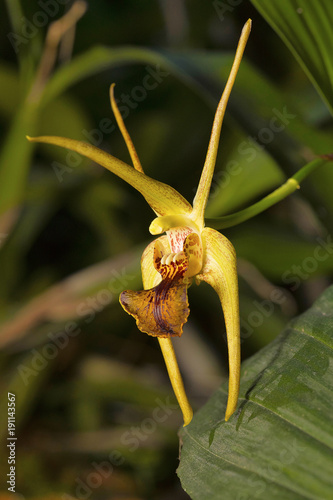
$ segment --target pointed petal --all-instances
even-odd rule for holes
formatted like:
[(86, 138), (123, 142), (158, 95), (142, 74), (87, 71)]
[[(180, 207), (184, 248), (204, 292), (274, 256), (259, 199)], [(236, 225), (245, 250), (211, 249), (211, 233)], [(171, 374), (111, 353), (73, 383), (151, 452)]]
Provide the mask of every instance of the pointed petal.
[(236, 257), (234, 248), (230, 242), (226, 237), (214, 230), (209, 228), (204, 228), (201, 235), (204, 248), (204, 261), (201, 274), (196, 277), (200, 281), (205, 281), (213, 287), (219, 296), (223, 310), (227, 334), (229, 365), (229, 388), (227, 408), (225, 416), (225, 420), (229, 419), (236, 409), (239, 391), (240, 369), (240, 334), (239, 311), (238, 286), (236, 263)]
[(244, 26), (241, 34), (232, 68), (216, 112), (214, 120), (209, 144), (206, 158), (196, 194), (193, 203), (193, 218), (202, 228), (204, 223), (204, 213), (208, 198), (215, 166), (219, 143), (221, 128), (226, 108), (233, 85), (238, 71), (243, 54), (251, 29), (252, 21), (249, 19)]
[(140, 172), (144, 173), (142, 166), (135, 148), (133, 143), (128, 132), (118, 108), (116, 101), (114, 97), (114, 88), (115, 84), (113, 83), (110, 88), (110, 96), (111, 106), (119, 128), (125, 141), (128, 150), (132, 160), (135, 169)]
[(193, 416), (193, 411), (187, 397), (184, 387), (182, 378), (179, 369), (176, 357), (171, 338), (158, 338), (160, 346), (167, 369), (170, 380), (176, 397), (182, 412), (184, 421), (184, 427), (188, 425), (191, 421)]
[(120, 160), (90, 144), (83, 142), (71, 139), (53, 136), (43, 136), (39, 137), (26, 137), (32, 142), (39, 142), (51, 144), (66, 148), (76, 152), (96, 162), (127, 182), (140, 192), (144, 197), (150, 206), (158, 215), (183, 214), (189, 214), (192, 209), (191, 205), (174, 189), (168, 185), (153, 179), (139, 172)]
[[(164, 338), (158, 337), (158, 340), (167, 369), (174, 392), (182, 412), (184, 421), (184, 426), (188, 425), (192, 420), (193, 412), (185, 392), (183, 381), (179, 369), (175, 352), (173, 346), (171, 338)], [(156, 239), (147, 246), (142, 256), (141, 263), (142, 274), (144, 289), (149, 289), (158, 284), (161, 280), (161, 276), (155, 268), (153, 264), (153, 259), (155, 243)], [(164, 248), (166, 254), (170, 252), (170, 247), (167, 236), (162, 236), (157, 239)]]

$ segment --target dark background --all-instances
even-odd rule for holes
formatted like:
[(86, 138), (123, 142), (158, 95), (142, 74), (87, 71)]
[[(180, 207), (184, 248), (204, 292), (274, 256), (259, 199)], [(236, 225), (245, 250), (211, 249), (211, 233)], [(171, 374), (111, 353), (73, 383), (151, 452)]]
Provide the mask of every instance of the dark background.
[[(157, 341), (139, 332), (132, 317), (127, 316), (118, 303), (118, 293), (125, 288), (141, 289), (140, 255), (152, 238), (147, 228), (155, 216), (140, 194), (110, 173), (86, 160), (66, 164), (66, 153), (58, 148), (36, 147), (21, 201), (11, 220), (4, 225), (0, 258), (2, 267), (1, 310), (3, 333), (12, 332), (3, 344), (0, 360), (2, 397), (6, 404), (7, 391), (17, 394), (17, 491), (29, 498), (57, 498), (66, 493), (78, 498), (125, 499), (186, 499), (175, 472), (178, 464), (178, 428), (182, 425)], [(296, 104), (297, 116), (320, 134), (327, 134), (333, 128), (326, 108), (292, 55), (250, 2), (92, 1), (77, 25), (72, 59), (98, 45), (113, 48), (145, 47), (176, 60), (185, 74), (195, 74), (192, 57), (201, 56), (201, 87), (195, 88), (171, 70), (143, 100), (136, 99), (125, 121), (147, 175), (170, 184), (192, 202), (205, 157), (217, 99), (223, 89), (223, 77), (212, 79), (204, 65), (205, 58), (234, 53), (243, 24), (251, 17), (254, 25), (244, 57), (259, 77), (254, 99), (240, 73), (240, 85), (225, 119), (213, 188), (209, 215), (221, 215), (246, 207), (272, 190), (315, 154), (324, 153), (319, 142), (315, 152), (287, 127), (268, 144), (257, 148), (257, 161), (247, 162), (236, 148), (250, 137), (258, 137), (282, 102)], [(332, 222), (330, 209), (320, 197), (320, 182), (305, 181), (303, 190), (250, 221), (224, 232), (234, 244), (239, 258), (240, 303), (242, 323), (242, 354), (245, 359), (272, 340), (292, 317), (307, 309), (331, 281), (332, 255), (319, 262), (314, 256), (320, 241), (326, 241)], [(116, 82), (116, 96), (131, 95), (147, 74), (147, 63), (128, 61), (121, 54), (119, 62), (77, 82), (50, 108), (43, 110), (37, 133), (62, 135), (83, 140), (99, 139), (101, 148), (130, 164), (130, 159), (118, 129), (101, 133), (101, 119), (113, 119), (109, 101), (109, 85)], [(227, 379), (227, 355), (223, 318), (219, 302), (213, 291), (203, 284), (189, 290), (191, 315), (182, 338), (174, 342), (188, 394), (195, 410), (200, 408), (222, 381)], [(0, 8), (3, 27), (1, 34), (0, 125), (3, 144), (21, 103), (16, 56), (7, 34), (13, 32), (4, 2)], [(32, 68), (38, 66), (47, 30), (42, 26), (21, 50), (28, 52)], [(42, 7), (36, 2), (21, 1), (24, 15), (31, 23)], [(275, 103), (265, 90), (272, 87), (281, 100)], [(233, 176), (230, 161), (237, 161), (241, 174)], [(7, 473), (6, 452), (2, 446), (3, 475)], [(4, 75), (10, 75), (15, 85), (7, 85)], [(6, 417), (1, 424), (6, 438)], [(59, 5), (59, 16), (68, 8)], [(23, 80), (34, 79), (26, 73)]]

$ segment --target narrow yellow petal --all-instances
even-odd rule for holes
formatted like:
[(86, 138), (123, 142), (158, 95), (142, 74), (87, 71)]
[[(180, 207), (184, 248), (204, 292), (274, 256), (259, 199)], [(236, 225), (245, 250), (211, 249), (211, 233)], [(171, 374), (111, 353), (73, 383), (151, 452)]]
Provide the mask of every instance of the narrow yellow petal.
[(251, 29), (252, 21), (249, 19), (244, 26), (240, 38), (231, 70), (224, 90), (215, 115), (209, 144), (206, 158), (196, 194), (193, 203), (193, 218), (201, 228), (204, 224), (204, 213), (208, 198), (213, 175), (216, 161), (222, 124), (226, 108), (232, 88), (234, 84), (243, 54)]
[[(183, 415), (184, 422), (184, 426), (188, 425), (192, 420), (193, 412), (187, 397), (178, 365), (171, 338), (158, 338), (160, 346), (165, 362), (172, 386)], [(153, 259), (155, 243), (156, 239), (147, 246), (142, 256), (141, 264), (143, 283), (144, 289), (149, 289), (157, 285), (161, 280), (161, 276), (155, 268), (153, 264)], [(162, 236), (157, 239), (166, 251), (170, 251), (170, 248), (167, 236)]]
[(110, 87), (110, 96), (111, 106), (119, 128), (125, 141), (128, 150), (132, 160), (135, 169), (140, 172), (144, 173), (142, 166), (135, 148), (133, 143), (128, 132), (118, 108), (116, 101), (114, 97), (114, 88), (115, 84), (113, 83)]
[(181, 375), (179, 369), (177, 361), (172, 342), (170, 338), (158, 338), (162, 353), (164, 358), (171, 383), (176, 397), (181, 409), (183, 416), (184, 422), (184, 426), (188, 425), (191, 421), (193, 416), (193, 411), (186, 395)]
[(96, 162), (127, 182), (140, 192), (157, 215), (161, 216), (173, 214), (189, 214), (192, 209), (191, 205), (174, 189), (168, 185), (153, 179), (140, 172), (139, 172), (120, 160), (90, 144), (84, 142), (71, 139), (53, 136), (42, 136), (40, 137), (27, 137), (29, 141), (45, 143), (56, 145), (76, 152)]
[(205, 259), (203, 265), (202, 272), (196, 278), (200, 281), (205, 281), (213, 287), (219, 296), (224, 314), (227, 336), (229, 364), (229, 383), (228, 400), (225, 418), (226, 422), (236, 409), (239, 392), (240, 372), (240, 333), (239, 312), (238, 283), (236, 265), (236, 257), (234, 248), (227, 238), (215, 230), (208, 228), (204, 228), (201, 235), (204, 248)]

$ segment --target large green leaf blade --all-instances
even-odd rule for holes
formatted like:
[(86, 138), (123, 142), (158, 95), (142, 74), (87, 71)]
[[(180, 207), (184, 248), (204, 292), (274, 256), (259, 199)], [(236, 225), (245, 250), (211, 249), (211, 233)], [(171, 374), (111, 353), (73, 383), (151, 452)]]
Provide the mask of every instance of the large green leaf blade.
[(299, 62), (333, 113), (333, 62), (332, 58), (333, 48), (333, 3), (329, 0), (317, 0), (313, 2), (306, 0), (286, 0), (282, 2), (278, 0), (272, 0), (268, 2), (264, 0), (252, 0), (253, 4), (271, 25), (283, 40)]
[(183, 446), (180, 465), (178, 472), (184, 488), (193, 499), (212, 500), (221, 498), (225, 500), (246, 499), (331, 499), (333, 489), (333, 427), (332, 422), (333, 386), (333, 286), (322, 295), (312, 308), (295, 320), (268, 346), (244, 363), (242, 372), (239, 408), (227, 423), (223, 418), (227, 397), (226, 385), (222, 386), (183, 431)]

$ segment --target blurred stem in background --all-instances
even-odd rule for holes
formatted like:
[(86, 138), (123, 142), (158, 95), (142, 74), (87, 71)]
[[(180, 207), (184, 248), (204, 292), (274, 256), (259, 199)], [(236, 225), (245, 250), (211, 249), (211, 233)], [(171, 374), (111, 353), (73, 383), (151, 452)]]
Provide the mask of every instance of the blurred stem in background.
[[(22, 139), (27, 133), (37, 130), (38, 123), (40, 116), (40, 106), (45, 86), (55, 66), (58, 48), (65, 35), (74, 29), (76, 24), (86, 11), (86, 2), (77, 0), (64, 16), (50, 25), (48, 29), (44, 47), (37, 69), (32, 70), (30, 57), (25, 50), (18, 50), (19, 60), (21, 64), (21, 92), (19, 109), (9, 130), (0, 157), (1, 168), (0, 173), (0, 214), (17, 207), (23, 200), (28, 172), (33, 152), (31, 145), (26, 145)], [(19, 28), (23, 18), (20, 3), (16, 1), (12, 2), (8, 0), (7, 4), (14, 31), (21, 32)], [(26, 70), (29, 65), (30, 71)]]

